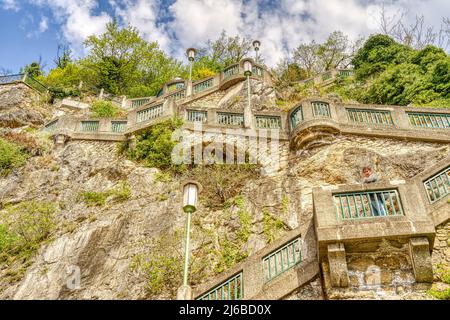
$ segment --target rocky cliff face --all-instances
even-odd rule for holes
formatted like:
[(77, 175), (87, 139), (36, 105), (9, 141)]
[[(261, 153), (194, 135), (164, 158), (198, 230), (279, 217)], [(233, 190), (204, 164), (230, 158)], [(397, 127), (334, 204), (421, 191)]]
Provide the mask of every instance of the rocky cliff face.
[(38, 127), (43, 124), (46, 117), (48, 117), (51, 113), (51, 108), (45, 103), (45, 97), (41, 96), (31, 89), (26, 85), (22, 83), (19, 83), (14, 85), (0, 86), (0, 128), (16, 128), (29, 125)]
[[(1, 263), (0, 268), (0, 299), (124, 299), (173, 298), (181, 279), (182, 242), (185, 220), (181, 207), (182, 200), (181, 181), (193, 176), (190, 172), (174, 177), (154, 168), (148, 168), (128, 160), (117, 153), (117, 144), (109, 142), (69, 141), (64, 147), (29, 159), (25, 166), (0, 179), (0, 210), (12, 205), (32, 200), (51, 202), (56, 206), (55, 225), (49, 239), (42, 243), (29, 262)], [(205, 194), (200, 195), (201, 203), (193, 218), (191, 280), (194, 286), (209, 280), (217, 274), (262, 248), (288, 230), (299, 227), (308, 237), (303, 239), (310, 255), (315, 255), (316, 246), (313, 229), (312, 190), (313, 186), (359, 183), (361, 166), (372, 165), (383, 180), (406, 180), (450, 154), (449, 146), (431, 143), (408, 142), (385, 139), (375, 139), (352, 136), (340, 136), (332, 143), (308, 151), (290, 152), (287, 144), (281, 147), (286, 157), (285, 164), (271, 176), (232, 172), (238, 180), (243, 174), (245, 181), (227, 181), (241, 191), (222, 206), (213, 206)], [(288, 299), (409, 297), (413, 292), (425, 290), (413, 286), (411, 265), (403, 247), (388, 243), (370, 256), (364, 255), (350, 257), (351, 287), (345, 292), (327, 290), (326, 279), (317, 278), (288, 297)], [(32, 103), (28, 94), (18, 92), (16, 87), (12, 87), (8, 94), (0, 90), (0, 106), (9, 112), (0, 119), (1, 126), (15, 127), (30, 124), (41, 124), (48, 111), (27, 110)], [(242, 83), (221, 94), (216, 94), (194, 102), (195, 105), (217, 105), (222, 108), (238, 108), (241, 101), (237, 98), (245, 89)], [(436, 265), (449, 262), (448, 225), (441, 227), (433, 258)], [(195, 171), (206, 187), (213, 191), (224, 174), (217, 167), (206, 171)], [(366, 285), (365, 278), (368, 265), (381, 265), (383, 286), (374, 288)], [(261, 111), (275, 99), (275, 92), (262, 87), (253, 96)], [(87, 197), (90, 192), (106, 196), (103, 200), (92, 204)], [(112, 190), (124, 185), (129, 186), (129, 192), (118, 197)], [(20, 276), (12, 277), (13, 269), (24, 268)]]

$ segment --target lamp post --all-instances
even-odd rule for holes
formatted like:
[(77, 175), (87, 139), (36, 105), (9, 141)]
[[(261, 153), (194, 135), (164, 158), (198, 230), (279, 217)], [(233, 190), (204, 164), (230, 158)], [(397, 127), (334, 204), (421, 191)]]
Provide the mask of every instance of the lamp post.
[(259, 63), (259, 55), (258, 55), (261, 43), (259, 40), (254, 40), (252, 44), (255, 51), (255, 62), (258, 63)]
[(186, 51), (190, 65), (189, 77), (189, 81), (192, 81), (192, 66), (193, 62), (195, 59), (196, 49), (194, 48), (188, 48)]
[(251, 93), (250, 76), (252, 75), (253, 67), (253, 63), (252, 59), (248, 58), (242, 60), (242, 62), (244, 70), (244, 75), (246, 76), (247, 80), (247, 90), (248, 98), (247, 96), (248, 101), (247, 106), (245, 110), (244, 121), (244, 125), (247, 129), (251, 127)]
[(197, 183), (190, 181), (184, 185), (183, 192), (183, 210), (187, 215), (186, 231), (185, 248), (184, 272), (183, 275), (183, 286), (188, 286), (188, 278), (189, 256), (190, 229), (191, 218), (191, 214), (196, 211), (197, 202), (199, 187)]

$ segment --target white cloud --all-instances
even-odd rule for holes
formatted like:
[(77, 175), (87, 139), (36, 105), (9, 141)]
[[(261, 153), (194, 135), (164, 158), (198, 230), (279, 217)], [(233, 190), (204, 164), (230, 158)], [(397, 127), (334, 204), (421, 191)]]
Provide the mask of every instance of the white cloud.
[(106, 22), (112, 21), (108, 13), (102, 12), (98, 14), (94, 14), (93, 12), (98, 5), (97, 1), (91, 0), (30, 0), (35, 4), (51, 9), (54, 16), (57, 21), (62, 24), (63, 37), (70, 43), (74, 52), (80, 54), (82, 51), (82, 43), (85, 39), (87, 37), (93, 34), (101, 34), (105, 29)]
[[(278, 1), (264, 0), (176, 0), (168, 7), (165, 1), (157, 0), (109, 0), (109, 4), (113, 8), (112, 13), (98, 12), (98, 2), (93, 0), (27, 0), (43, 7), (50, 8), (57, 22), (62, 23), (62, 35), (80, 53), (81, 43), (87, 36), (103, 32), (112, 15), (117, 16), (121, 22), (135, 26), (148, 41), (158, 41), (162, 49), (182, 59), (186, 47), (201, 47), (209, 39), (216, 39), (224, 29), (230, 35), (237, 34), (251, 38), (257, 38), (262, 41), (261, 53), (268, 65), (274, 65), (282, 58), (288, 56), (299, 43), (314, 40), (321, 42), (333, 31), (340, 30), (354, 39), (361, 35), (367, 35), (377, 32), (378, 26), (374, 18), (382, 2), (386, 2), (386, 7), (390, 13), (394, 13), (400, 9), (411, 8), (406, 18), (412, 22), (416, 14), (425, 14), (426, 23), (438, 27), (443, 16), (450, 12), (450, 0), (282, 0)], [(3, 5), (16, 2), (12, 0), (3, 0)]]
[(40, 23), (39, 24), (39, 32), (41, 33), (45, 32), (48, 28), (48, 18), (44, 16), (41, 19)]
[(17, 0), (3, 0), (0, 2), (3, 9), (5, 10), (9, 10), (16, 11), (16, 12), (20, 10), (20, 6)]
[(157, 26), (159, 7), (155, 0), (133, 0), (135, 1), (126, 0), (124, 1), (110, 1), (110, 3), (114, 9), (117, 16), (120, 17), (125, 24), (130, 24), (138, 29), (147, 41), (158, 41), (160, 47), (167, 51), (170, 51), (170, 38), (166, 30), (163, 25)]

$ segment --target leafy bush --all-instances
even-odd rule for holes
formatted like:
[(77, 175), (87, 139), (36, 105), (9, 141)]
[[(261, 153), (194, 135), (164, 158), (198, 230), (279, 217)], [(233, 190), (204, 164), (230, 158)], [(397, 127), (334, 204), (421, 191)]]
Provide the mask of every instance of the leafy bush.
[(58, 86), (54, 87), (49, 87), (49, 89), (52, 99), (63, 99), (67, 97), (80, 97), (81, 93), (79, 89), (77, 88), (66, 88)]
[(172, 140), (172, 133), (177, 129), (181, 127), (182, 123), (180, 119), (175, 118), (157, 124), (151, 127), (146, 131), (136, 136), (136, 146), (135, 150), (130, 150), (127, 142), (120, 148), (119, 152), (125, 152), (128, 156), (131, 159), (143, 162), (147, 167), (153, 167), (165, 170), (172, 170), (179, 173), (183, 166), (172, 163), (172, 151), (177, 142)]
[(153, 96), (154, 94), (154, 89), (145, 85), (137, 85), (132, 87), (131, 87), (126, 94), (127, 96), (127, 98), (133, 98), (146, 97)]
[(227, 200), (231, 199), (240, 194), (245, 184), (250, 180), (258, 178), (260, 174), (259, 165), (253, 164), (215, 164), (211, 165), (196, 166), (185, 173), (185, 179), (194, 179), (199, 181), (203, 184), (202, 198), (206, 206), (215, 209), (220, 208), (227, 204)]
[(104, 118), (115, 117), (119, 111), (119, 108), (116, 106), (111, 102), (110, 101), (98, 100), (99, 101), (95, 101), (92, 105), (91, 111), (92, 111), (94, 117), (100, 118)]
[(143, 254), (139, 254), (134, 257), (130, 267), (132, 271), (142, 274), (146, 282), (146, 290), (150, 297), (154, 297), (165, 292), (169, 293), (168, 299), (176, 297), (176, 290), (181, 284), (181, 277), (183, 269), (183, 262), (181, 249), (182, 239), (181, 231), (173, 233), (164, 233), (160, 238), (151, 240), (146, 246), (150, 247)]
[(22, 166), (28, 158), (28, 154), (21, 147), (15, 143), (10, 142), (0, 137), (0, 175), (5, 175), (9, 173), (13, 169)]
[(25, 259), (30, 257), (44, 240), (48, 238), (55, 225), (55, 216), (56, 206), (50, 202), (27, 201), (18, 204), (6, 207), (0, 214), (0, 261), (6, 261), (9, 259), (14, 259), (15, 256)]

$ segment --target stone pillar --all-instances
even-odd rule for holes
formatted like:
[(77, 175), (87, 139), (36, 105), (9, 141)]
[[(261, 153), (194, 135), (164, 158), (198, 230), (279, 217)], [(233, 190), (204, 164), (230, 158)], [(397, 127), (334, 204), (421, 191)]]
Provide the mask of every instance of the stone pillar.
[(63, 147), (65, 144), (66, 140), (66, 136), (63, 134), (57, 134), (54, 139), (56, 140), (54, 140), (55, 142), (55, 146), (58, 148)]
[(136, 139), (135, 135), (131, 135), (128, 139), (129, 145), (129, 149), (131, 150), (135, 150), (136, 148)]
[(177, 293), (177, 300), (192, 300), (192, 290), (190, 286), (187, 285), (183, 285), (179, 287)]
[(409, 243), (411, 259), (415, 276), (417, 282), (433, 282), (433, 275), (429, 243), (428, 238), (424, 237), (418, 237), (416, 238), (411, 238)]
[(121, 104), (121, 108), (124, 108), (124, 110), (127, 106), (127, 100), (125, 95), (122, 96)]
[(349, 283), (348, 272), (346, 258), (345, 248), (343, 243), (337, 243), (333, 244), (329, 244), (327, 250), (328, 248), (328, 257), (330, 273), (331, 285), (334, 287), (347, 287)]
[(99, 99), (101, 100), (103, 98), (104, 90), (105, 89), (101, 88), (98, 98)]
[(78, 86), (79, 91), (80, 90), (81, 90), (83, 85), (83, 81), (81, 79)]

